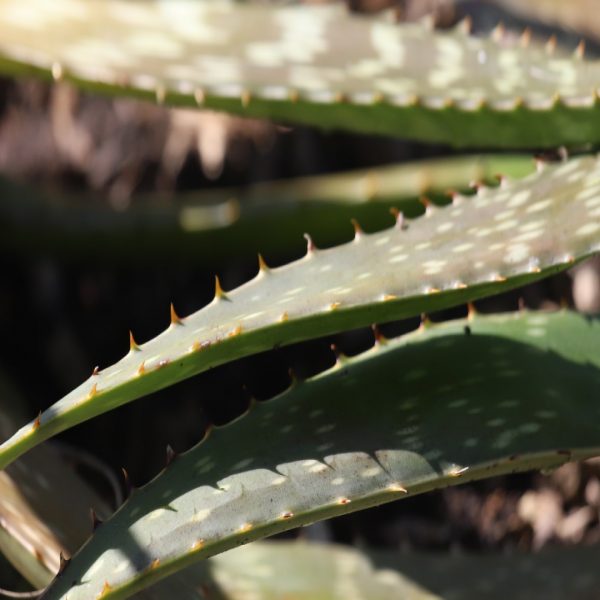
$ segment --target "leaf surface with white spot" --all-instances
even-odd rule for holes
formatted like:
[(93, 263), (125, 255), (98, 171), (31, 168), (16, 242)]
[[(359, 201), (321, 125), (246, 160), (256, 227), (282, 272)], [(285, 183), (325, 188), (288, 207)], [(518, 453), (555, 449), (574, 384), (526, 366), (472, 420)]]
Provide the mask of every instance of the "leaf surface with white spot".
[(0, 0), (0, 69), (9, 74), (30, 73), (72, 81), (87, 90), (145, 98), (180, 106), (198, 106), (257, 117), (448, 143), (458, 146), (497, 147), (554, 147), (561, 144), (580, 144), (600, 141), (599, 103), (597, 94), (600, 62), (554, 56), (536, 47), (523, 48), (514, 37), (482, 39), (471, 37), (460, 27), (453, 31), (434, 32), (419, 24), (401, 24), (350, 14), (341, 6), (248, 6), (233, 2), (102, 0), (54, 0), (50, 6), (46, 0)]
[(568, 267), (600, 249), (600, 159), (585, 157), (550, 166), (529, 176), (493, 189), (481, 187), (475, 197), (457, 196), (452, 206), (430, 209), (423, 217), (371, 235), (359, 233), (352, 242), (326, 250), (310, 250), (304, 258), (277, 269), (262, 269), (254, 279), (225, 295), (219, 289), (213, 302), (183, 320), (174, 315), (170, 328), (143, 345), (132, 344), (130, 352), (120, 361), (94, 375), (0, 445), (0, 468), (39, 442), (78, 423), (219, 364), (275, 347), (348, 329), (438, 310), (530, 283)]
[(104, 588), (104, 598), (123, 598), (200, 559), (288, 529), (453, 484), (523, 470), (554, 467), (570, 460), (600, 455), (600, 405), (596, 399), (600, 378), (600, 324), (568, 312), (528, 313), (484, 317), (432, 326), (375, 348), (281, 394), (273, 400), (255, 405), (246, 415), (212, 433), (197, 446), (176, 458), (160, 475), (139, 490), (91, 538), (47, 592), (46, 600), (93, 598)]

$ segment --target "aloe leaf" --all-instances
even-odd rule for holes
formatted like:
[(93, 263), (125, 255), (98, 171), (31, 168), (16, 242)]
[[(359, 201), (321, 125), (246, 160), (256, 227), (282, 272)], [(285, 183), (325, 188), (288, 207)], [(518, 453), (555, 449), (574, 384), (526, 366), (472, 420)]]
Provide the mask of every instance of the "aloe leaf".
[(431, 311), (501, 292), (555, 273), (600, 249), (600, 162), (591, 156), (549, 167), (520, 181), (506, 182), (498, 189), (479, 188), (476, 198), (457, 196), (451, 207), (431, 208), (421, 217), (406, 226), (400, 217), (396, 227), (368, 236), (358, 230), (353, 242), (325, 250), (310, 249), (305, 257), (284, 267), (270, 270), (261, 259), (257, 277), (231, 292), (224, 293), (217, 281), (215, 297), (210, 304), (183, 320), (172, 309), (171, 324), (166, 331), (140, 347), (131, 335), (129, 353), (116, 364), (101, 371), (95, 370), (90, 378), (16, 433), (0, 447), (0, 468), (48, 437), (78, 423), (219, 364), (276, 346), (356, 327)]
[(198, 600), (198, 589), (204, 589), (211, 600), (245, 600), (251, 592), (257, 600), (279, 600), (286, 598), (297, 600), (348, 600), (351, 596), (375, 600), (422, 599), (471, 600), (484, 597), (488, 600), (529, 600), (536, 597), (551, 600), (589, 600), (594, 597), (600, 580), (597, 567), (600, 554), (600, 546), (545, 549), (533, 555), (521, 553), (481, 555), (403, 552), (362, 552), (342, 546), (297, 541), (293, 542), (258, 542), (235, 549), (189, 567), (134, 596), (146, 600)]
[(45, 255), (51, 250), (73, 261), (116, 254), (120, 260), (131, 259), (137, 263), (168, 258), (197, 263), (246, 251), (253, 252), (258, 248), (267, 253), (289, 250), (290, 246), (302, 247), (302, 233), (310, 230), (318, 244), (330, 244), (346, 240), (350, 229), (349, 218), (357, 218), (369, 229), (385, 227), (391, 221), (387, 208), (394, 207), (410, 214), (418, 214), (418, 197), (423, 194), (440, 195), (451, 189), (466, 189), (472, 181), (489, 181), (498, 173), (516, 177), (524, 176), (533, 170), (533, 162), (530, 157), (514, 155), (483, 156), (437, 159), (365, 170), (257, 184), (246, 190), (233, 188), (179, 194), (175, 199), (152, 195), (141, 195), (133, 199), (128, 211), (116, 211), (105, 205), (77, 195), (69, 196), (45, 193), (36, 188), (0, 179), (0, 226), (4, 229), (0, 244), (8, 251), (24, 251), (22, 240), (28, 238), (27, 252), (42, 251)]
[[(66, 463), (63, 451), (57, 446), (46, 444), (16, 461), (0, 474), (0, 551), (34, 587), (42, 587), (48, 584), (60, 569), (60, 552), (67, 556), (73, 554), (89, 536), (91, 531), (90, 509), (94, 509), (99, 518), (106, 519), (111, 512), (110, 508), (89, 485), (80, 478), (72, 467)], [(5, 436), (22, 417), (20, 407), (21, 397), (4, 375), (0, 373), (0, 435)]]
[(354, 549), (325, 544), (297, 542), (262, 543), (258, 542), (226, 553), (194, 565), (135, 595), (136, 600), (196, 600), (200, 598), (198, 590), (204, 590), (204, 597), (214, 600), (245, 600), (249, 597), (259, 600), (346, 600), (350, 598), (362, 598), (370, 600), (439, 600), (439, 596), (433, 594), (399, 572), (398, 565), (377, 570), (371, 563), (370, 557)]
[(276, 8), (225, 2), (192, 2), (180, 0), (138, 2), (122, 0), (56, 0), (50, 10), (45, 0), (30, 0), (25, 7), (19, 0), (0, 1), (0, 69), (9, 74), (29, 73), (71, 81), (88, 90), (155, 100), (175, 105), (198, 106), (257, 117), (448, 143), (458, 146), (533, 147), (598, 142), (600, 137), (596, 88), (600, 79), (599, 63), (558, 57), (537, 48), (528, 48), (498, 34), (489, 39), (471, 38), (462, 26), (451, 32), (434, 32), (420, 24), (399, 24), (347, 13), (342, 6), (292, 6)]
[(295, 527), (449, 485), (522, 470), (555, 467), (567, 461), (600, 455), (600, 405), (596, 399), (600, 383), (600, 321), (589, 321), (571, 312), (522, 314), (481, 317), (434, 326), (345, 361), (324, 374), (294, 387), (271, 401), (254, 406), (248, 414), (209, 435), (193, 449), (175, 458), (158, 477), (140, 489), (100, 528), (48, 590), (46, 600), (89, 598), (124, 598), (163, 577), (194, 562), (245, 543)]

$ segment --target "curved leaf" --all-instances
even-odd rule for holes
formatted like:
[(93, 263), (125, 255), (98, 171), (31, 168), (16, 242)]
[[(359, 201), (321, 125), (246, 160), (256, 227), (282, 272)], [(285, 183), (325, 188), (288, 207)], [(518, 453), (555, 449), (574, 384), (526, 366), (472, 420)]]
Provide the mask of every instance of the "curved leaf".
[(537, 597), (546, 600), (589, 600), (595, 596), (600, 580), (597, 567), (600, 554), (600, 546), (545, 549), (533, 555), (521, 553), (484, 555), (430, 554), (407, 552), (362, 552), (342, 546), (296, 541), (292, 542), (257, 542), (225, 553), (194, 565), (164, 580), (136, 595), (140, 600), (201, 600), (204, 589), (207, 600), (246, 600), (250, 592), (256, 600), (345, 600), (354, 597), (376, 600), (420, 599), (471, 600), (484, 597), (488, 600), (530, 600)]
[(218, 285), (214, 301), (182, 321), (173, 311), (170, 328), (155, 338), (139, 347), (131, 337), (130, 351), (120, 362), (95, 374), (0, 446), (0, 468), (42, 440), (73, 425), (218, 364), (276, 346), (351, 328), (432, 311), (510, 289), (564, 269), (600, 248), (600, 163), (596, 158), (585, 157), (557, 165), (497, 189), (479, 188), (476, 198), (456, 197), (453, 206), (431, 210), (404, 228), (401, 219), (396, 227), (369, 236), (358, 231), (353, 242), (327, 250), (310, 249), (303, 259), (270, 271), (261, 261), (258, 277), (227, 294)]
[(0, 5), (0, 68), (7, 73), (34, 73), (74, 82), (89, 90), (154, 99), (176, 105), (191, 105), (332, 128), (343, 128), (460, 145), (530, 147), (588, 143), (600, 141), (597, 88), (600, 77), (599, 62), (560, 58), (537, 48), (527, 48), (499, 33), (490, 39), (470, 38), (462, 26), (451, 32), (433, 32), (422, 25), (400, 24), (348, 14), (343, 7), (283, 7), (247, 6), (231, 2), (190, 2), (186, 0), (139, 2), (123, 0), (56, 0), (50, 8), (45, 0), (1, 0)]
[[(219, 257), (259, 250), (265, 253), (302, 249), (302, 233), (310, 231), (318, 244), (330, 245), (347, 239), (350, 230), (349, 218), (356, 218), (369, 229), (385, 228), (390, 222), (389, 208), (394, 207), (412, 216), (419, 213), (418, 197), (423, 194), (443, 194), (449, 189), (466, 189), (472, 181), (489, 181), (498, 173), (519, 178), (534, 171), (531, 157), (515, 155), (477, 156), (428, 160), (358, 171), (256, 184), (247, 190), (234, 188), (181, 193), (174, 199), (149, 194), (136, 197), (127, 211), (117, 211), (90, 198), (52, 194), (24, 185), (0, 179), (0, 225), (3, 229), (0, 244), (7, 251), (55, 253), (68, 260), (83, 260), (116, 255), (120, 260), (127, 259), (140, 263), (176, 257), (178, 261), (213, 262)], [(23, 247), (24, 236), (28, 247)]]
[[(59, 447), (48, 444), (34, 450), (8, 467), (6, 471), (0, 472), (0, 551), (34, 587), (42, 587), (48, 584), (59, 570), (61, 552), (66, 555), (73, 554), (89, 536), (91, 529), (89, 511), (92, 507), (99, 517), (105, 519), (112, 512), (99, 496), (67, 463)], [(6, 436), (22, 417), (20, 406), (22, 399), (4, 375), (0, 372), (0, 435)]]
[(247, 415), (208, 436), (203, 442), (171, 462), (158, 477), (139, 490), (95, 533), (45, 595), (46, 600), (89, 598), (122, 598), (187, 565), (244, 543), (295, 527), (444, 486), (515, 471), (555, 466), (571, 460), (600, 454), (600, 405), (596, 399), (600, 383), (600, 321), (589, 322), (573, 313), (564, 312), (553, 314), (523, 314), (476, 318), (432, 327), (343, 362), (331, 371), (296, 386), (271, 401), (255, 406)]

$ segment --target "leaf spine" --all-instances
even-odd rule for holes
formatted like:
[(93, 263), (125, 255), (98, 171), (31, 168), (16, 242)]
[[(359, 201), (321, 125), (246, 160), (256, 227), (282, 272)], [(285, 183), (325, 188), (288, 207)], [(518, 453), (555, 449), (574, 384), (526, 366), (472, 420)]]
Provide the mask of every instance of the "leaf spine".
[(41, 419), (42, 413), (43, 412), (39, 411), (38, 415), (33, 422), (32, 426), (32, 430), (35, 431), (39, 428), (41, 424)]
[(352, 218), (351, 221), (354, 231), (354, 241), (359, 241), (363, 234), (363, 231), (358, 221), (354, 218)]
[(388, 485), (387, 490), (391, 492), (407, 494), (408, 490), (404, 487), (398, 483), (390, 483), (392, 484)]
[(88, 393), (87, 398), (90, 399), (96, 396), (98, 392), (97, 385), (95, 382)]
[(142, 361), (142, 362), (138, 368), (137, 371), (137, 375), (140, 376), (145, 374), (146, 372), (145, 365), (145, 361)]
[(103, 522), (97, 515), (94, 509), (95, 508), (90, 508), (90, 513), (92, 524), (92, 532), (95, 532), (98, 528)]
[(260, 252), (259, 254), (258, 252), (258, 259), (259, 273), (266, 273), (270, 271), (270, 269)]
[(63, 575), (62, 574), (67, 567), (71, 560), (64, 555), (62, 551), (59, 554), (59, 568), (57, 574), (57, 576)]
[(130, 329), (129, 333), (130, 351), (131, 352), (135, 352), (140, 351), (140, 347), (139, 346), (136, 342), (133, 335), (132, 331)]
[(586, 45), (585, 40), (582, 39), (578, 44), (575, 50), (574, 54), (575, 58), (579, 60), (583, 60), (585, 56), (586, 49)]
[(178, 315), (174, 307), (174, 303), (170, 303), (170, 324), (173, 325), (183, 325), (181, 318)]
[(315, 252), (317, 248), (316, 247), (311, 237), (308, 233), (304, 233), (304, 237), (307, 243), (307, 255), (310, 255)]
[(224, 291), (221, 285), (218, 275), (215, 275), (215, 292), (214, 299), (218, 301), (221, 300), (228, 300), (228, 296), (227, 295)]
[(96, 376), (98, 375), (100, 370), (99, 367), (100, 366), (95, 366), (92, 372), (92, 376)]
[(519, 39), (519, 44), (520, 42), (521, 47), (526, 48), (530, 45), (532, 35), (532, 31), (530, 27), (526, 27), (523, 31)]
[(178, 455), (169, 444), (167, 444), (166, 449), (166, 467), (167, 467), (176, 459)]
[(556, 49), (557, 44), (557, 40), (556, 35), (552, 34), (549, 38), (545, 45), (545, 49), (546, 51), (549, 55), (553, 55)]
[(111, 592), (112, 591), (112, 587), (106, 579), (100, 593), (97, 597), (99, 599), (105, 596)]

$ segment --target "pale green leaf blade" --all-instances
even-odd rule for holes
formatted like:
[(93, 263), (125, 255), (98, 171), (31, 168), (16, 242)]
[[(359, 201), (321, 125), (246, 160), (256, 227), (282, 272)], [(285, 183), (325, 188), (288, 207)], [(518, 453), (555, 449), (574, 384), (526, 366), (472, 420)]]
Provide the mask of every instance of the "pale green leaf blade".
[(343, 363), (332, 370), (294, 387), (272, 401), (255, 406), (247, 415), (214, 432), (193, 449), (175, 459), (156, 479), (134, 493), (128, 502), (97, 531), (47, 593), (47, 600), (89, 598), (103, 591), (106, 598), (122, 598), (195, 561), (284, 530), (452, 484), (523, 470), (558, 466), (566, 461), (600, 455), (600, 405), (597, 392), (600, 385), (600, 324), (565, 311), (553, 314), (524, 314), (481, 317), (430, 327)]
[(119, 362), (95, 374), (0, 446), (0, 468), (43, 440), (71, 426), (216, 365), (277, 346), (357, 327), (432, 311), (508, 290), (557, 272), (600, 249), (600, 162), (595, 157), (585, 157), (548, 167), (528, 177), (494, 189), (480, 188), (475, 198), (457, 196), (453, 205), (431, 210), (405, 227), (398, 226), (368, 236), (359, 232), (353, 242), (325, 250), (310, 250), (304, 258), (277, 269), (262, 269), (253, 280), (224, 295), (218, 290), (213, 302), (181, 321), (175, 315), (168, 330), (143, 345), (132, 344), (130, 352)]
[(348, 14), (342, 6), (252, 6), (231, 2), (99, 0), (54, 0), (51, 9), (45, 0), (1, 0), (0, 5), (0, 69), (7, 73), (34, 73), (74, 82), (88, 90), (153, 99), (175, 105), (198, 106), (257, 117), (448, 143), (459, 146), (534, 147), (597, 142), (600, 138), (597, 91), (600, 63), (549, 55), (538, 47), (522, 48), (517, 39), (474, 39), (460, 28), (450, 32), (433, 32), (421, 24), (402, 24)]

